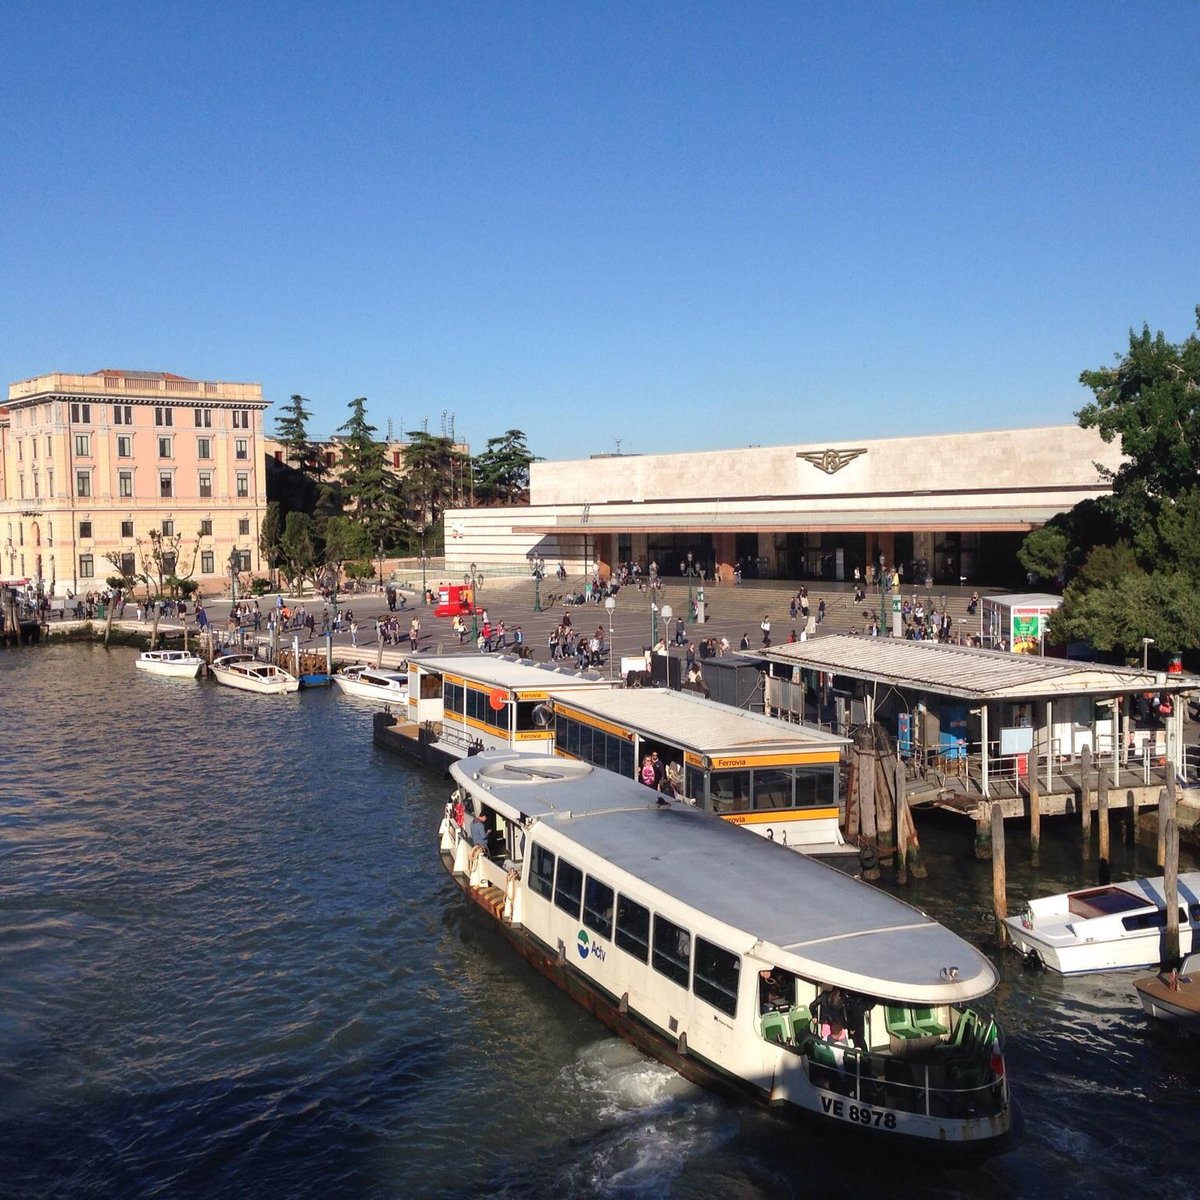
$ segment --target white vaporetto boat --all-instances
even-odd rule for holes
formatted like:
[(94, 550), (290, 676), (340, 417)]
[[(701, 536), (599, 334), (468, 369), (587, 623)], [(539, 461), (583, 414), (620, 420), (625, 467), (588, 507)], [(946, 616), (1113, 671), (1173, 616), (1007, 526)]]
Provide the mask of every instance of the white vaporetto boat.
[(775, 1109), (975, 1158), (1004, 1148), (1012, 1116), (997, 1024), (968, 1006), (994, 991), (998, 975), (987, 957), (920, 911), (858, 880), (628, 780), (579, 761), (501, 751), (471, 756), (449, 767), (457, 786), (440, 827), (442, 861), (464, 892), (495, 919), (511, 943), (535, 967), (619, 1034), (697, 1083), (744, 1095)]
[[(1065, 974), (1154, 966), (1164, 960), (1166, 911), (1163, 876), (1088, 888), (1031, 900), (1023, 914), (1004, 918), (1011, 942), (1019, 951), (1040, 961), (1046, 968)], [(1200, 922), (1200, 872), (1184, 872), (1178, 876), (1180, 954), (1190, 953)]]
[(218, 683), (243, 690), (265, 694), (277, 694), (299, 691), (299, 682), (297, 678), (273, 664), (259, 661), (248, 652), (219, 656), (213, 660), (210, 669)]
[(173, 677), (196, 677), (204, 661), (198, 656), (181, 650), (152, 650), (141, 653), (135, 663), (136, 668), (156, 674)]
[(408, 696), (408, 672), (378, 669), (363, 665), (353, 665), (344, 668), (333, 676), (333, 681), (344, 694), (378, 703), (391, 703), (406, 705)]

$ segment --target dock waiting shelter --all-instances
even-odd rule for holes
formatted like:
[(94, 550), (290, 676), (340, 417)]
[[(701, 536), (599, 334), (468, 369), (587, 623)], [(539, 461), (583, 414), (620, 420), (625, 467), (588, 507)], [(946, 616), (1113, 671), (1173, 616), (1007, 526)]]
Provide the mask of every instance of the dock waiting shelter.
[(923, 641), (839, 634), (754, 652), (768, 664), (765, 706), (769, 713), (801, 721), (814, 708), (819, 722), (845, 734), (854, 726), (879, 721), (894, 738), (911, 774), (933, 768), (968, 780), (972, 789), (987, 800), (1000, 784), (1005, 794), (1019, 793), (1025, 772), (1037, 769), (1043, 790), (1052, 792), (1056, 775), (1075, 766), (1086, 747), (1097, 765), (1111, 767), (1114, 783), (1120, 770), (1141, 767), (1149, 785), (1152, 766), (1182, 771), (1183, 694), (1200, 688), (1200, 677)]

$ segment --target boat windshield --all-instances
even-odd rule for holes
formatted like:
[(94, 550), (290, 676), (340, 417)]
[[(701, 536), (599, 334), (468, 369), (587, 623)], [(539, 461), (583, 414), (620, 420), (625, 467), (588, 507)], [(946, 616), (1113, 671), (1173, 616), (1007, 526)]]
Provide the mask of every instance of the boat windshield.
[(1072, 894), (1069, 899), (1069, 910), (1072, 915), (1085, 919), (1101, 917), (1146, 908), (1149, 902), (1145, 897), (1135, 895), (1117, 887), (1105, 887)]

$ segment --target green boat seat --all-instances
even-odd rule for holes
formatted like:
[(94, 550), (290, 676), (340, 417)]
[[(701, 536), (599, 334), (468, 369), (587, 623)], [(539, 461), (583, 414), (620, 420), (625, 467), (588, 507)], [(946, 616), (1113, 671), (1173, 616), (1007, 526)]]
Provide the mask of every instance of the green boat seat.
[(784, 1044), (788, 1040), (789, 1034), (787, 1019), (784, 1013), (772, 1011), (763, 1015), (761, 1020), (762, 1034), (765, 1040), (780, 1044)]
[(888, 1034), (905, 1040), (923, 1036), (921, 1032), (913, 1023), (910, 1009), (888, 1005), (885, 1009), (885, 1023)]
[(913, 1007), (912, 1012), (912, 1024), (922, 1036), (944, 1036), (949, 1030), (937, 1020), (931, 1007)]

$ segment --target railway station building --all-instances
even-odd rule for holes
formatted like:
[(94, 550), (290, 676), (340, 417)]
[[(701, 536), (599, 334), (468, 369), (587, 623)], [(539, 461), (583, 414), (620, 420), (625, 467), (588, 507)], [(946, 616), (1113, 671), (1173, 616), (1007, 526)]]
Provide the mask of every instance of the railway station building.
[(452, 575), (474, 563), (480, 571), (505, 573), (541, 558), (552, 571), (560, 560), (573, 575), (596, 570), (603, 577), (620, 564), (636, 562), (645, 570), (653, 561), (665, 577), (692, 571), (725, 582), (741, 577), (829, 581), (853, 580), (856, 567), (865, 576), (882, 564), (899, 569), (905, 582), (1024, 584), (1015, 553), (1028, 532), (1081, 501), (1108, 493), (1103, 471), (1121, 465), (1120, 446), (1106, 444), (1095, 431), (1069, 425), (870, 440), (810, 443), (701, 452), (600, 456), (586, 459), (533, 463), (528, 506), (452, 509), (446, 512), (446, 570)]

